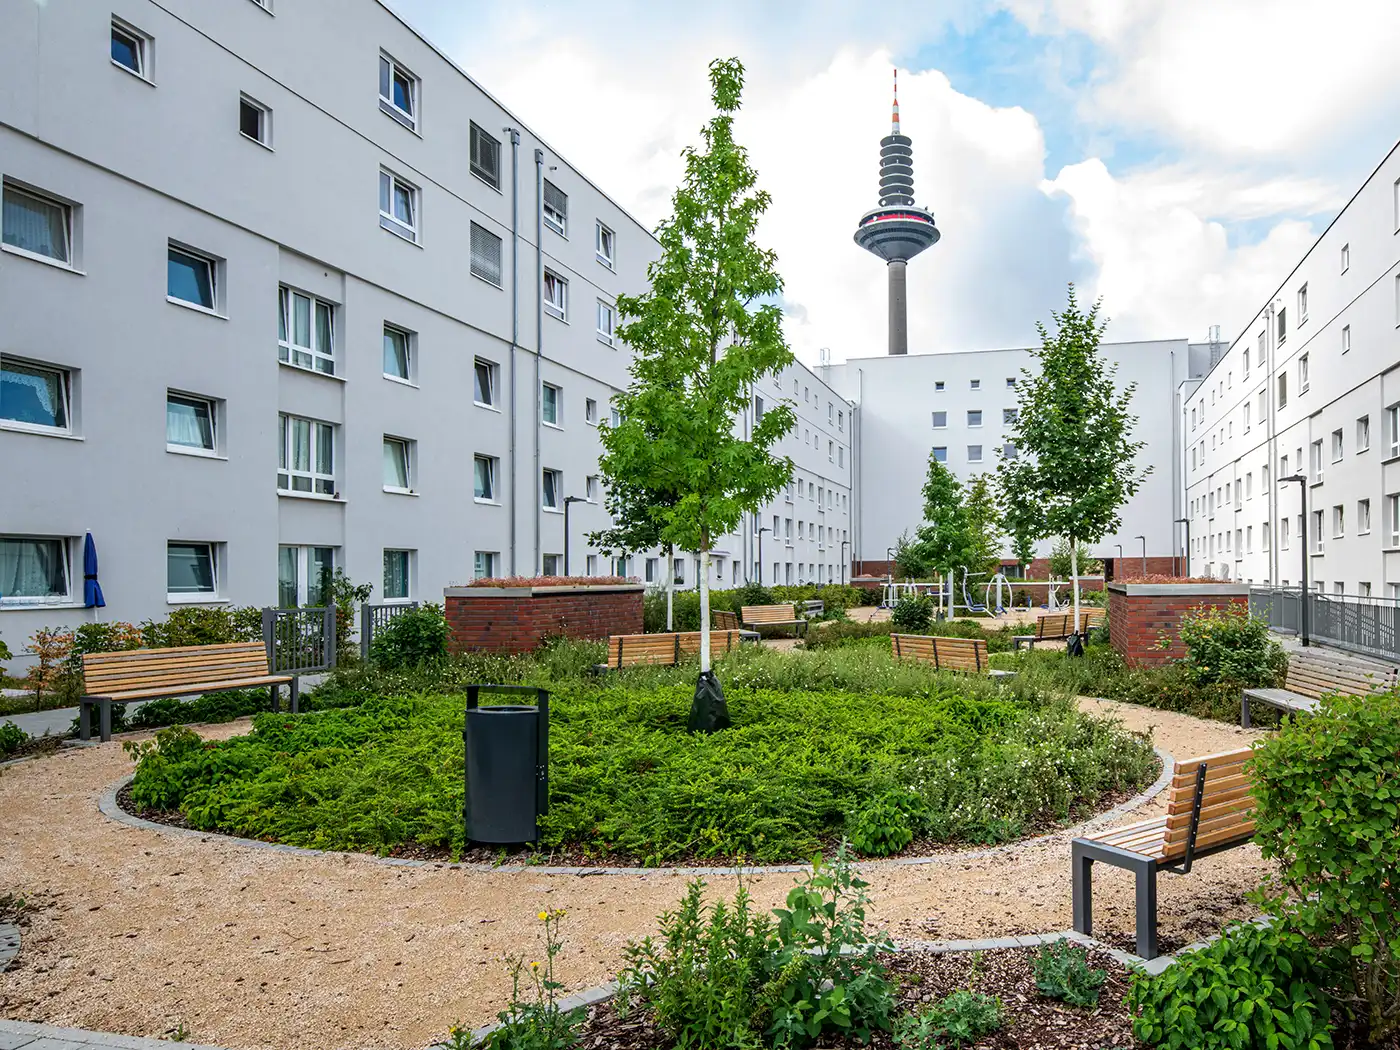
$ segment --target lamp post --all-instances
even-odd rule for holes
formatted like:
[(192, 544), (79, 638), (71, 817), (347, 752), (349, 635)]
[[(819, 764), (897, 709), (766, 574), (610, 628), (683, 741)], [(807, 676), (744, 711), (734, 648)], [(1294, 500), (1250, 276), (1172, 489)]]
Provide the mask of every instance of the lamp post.
[(1297, 482), (1300, 487), (1301, 521), (1300, 533), (1301, 553), (1301, 569), (1299, 626), (1302, 646), (1306, 647), (1310, 645), (1308, 615), (1308, 578), (1309, 556), (1307, 523), (1308, 519), (1307, 496), (1307, 477), (1303, 474), (1299, 473), (1278, 479), (1280, 483)]
[(845, 550), (851, 545), (849, 540), (841, 540), (840, 550), (842, 558), (841, 581), (842, 585), (845, 585), (847, 581), (847, 574), (850, 562)]
[(1191, 576), (1190, 565), (1190, 522), (1189, 518), (1175, 519), (1175, 523), (1184, 524), (1185, 528), (1185, 541), (1186, 571), (1185, 575), (1189, 578)]
[(570, 530), (569, 526), (570, 512), (570, 507), (573, 503), (587, 501), (582, 497), (566, 496), (564, 500), (564, 518), (563, 522), (564, 536), (563, 552), (564, 560), (564, 575), (568, 576), (570, 572)]
[(1146, 557), (1146, 538), (1142, 535), (1133, 537), (1142, 541), (1142, 553), (1141, 557), (1142, 575), (1144, 580), (1147, 574)]
[(763, 563), (762, 550), (762, 537), (765, 532), (771, 532), (772, 530), (765, 526), (760, 526), (757, 531), (758, 539), (758, 585), (762, 586)]

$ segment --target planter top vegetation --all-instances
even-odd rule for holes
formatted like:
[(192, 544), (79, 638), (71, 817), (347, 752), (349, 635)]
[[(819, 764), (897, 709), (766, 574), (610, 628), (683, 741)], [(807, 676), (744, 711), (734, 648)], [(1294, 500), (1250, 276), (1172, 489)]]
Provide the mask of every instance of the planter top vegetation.
[(1112, 581), (1107, 584), (1107, 591), (1133, 596), (1249, 595), (1250, 588), (1249, 584), (1198, 577), (1175, 577), (1163, 575), (1151, 575), (1120, 581)]
[(646, 587), (635, 579), (622, 577), (580, 577), (542, 576), (535, 577), (484, 578), (465, 585), (444, 588), (444, 595), (448, 597), (518, 596), (601, 591), (643, 591)]

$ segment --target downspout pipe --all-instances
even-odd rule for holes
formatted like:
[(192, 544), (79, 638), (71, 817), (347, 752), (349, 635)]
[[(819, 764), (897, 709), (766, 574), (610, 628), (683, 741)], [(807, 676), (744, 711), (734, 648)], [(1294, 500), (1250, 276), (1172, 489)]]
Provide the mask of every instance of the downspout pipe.
[(508, 127), (504, 129), (510, 136), (512, 160), (512, 244), (511, 248), (512, 276), (511, 342), (508, 368), (509, 374), (509, 423), (508, 456), (510, 484), (509, 507), (509, 576), (517, 576), (518, 490), (517, 437), (518, 421), (517, 362), (519, 339), (519, 161), (520, 134), (517, 128)]
[(542, 288), (543, 264), (542, 244), (543, 238), (542, 217), (544, 152), (536, 147), (534, 154), (536, 169), (536, 253), (537, 261), (534, 285), (536, 304), (536, 351), (534, 361), (534, 439), (533, 443), (534, 487), (533, 519), (534, 525), (534, 568), (531, 575), (541, 572), (542, 482), (541, 465), (542, 406), (541, 363), (543, 352), (543, 311)]

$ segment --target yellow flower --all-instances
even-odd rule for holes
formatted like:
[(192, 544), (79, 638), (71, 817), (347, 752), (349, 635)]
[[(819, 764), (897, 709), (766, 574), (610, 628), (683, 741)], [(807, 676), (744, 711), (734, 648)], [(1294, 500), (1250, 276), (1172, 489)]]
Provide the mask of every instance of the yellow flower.
[(538, 961), (532, 961), (531, 966), (532, 970), (536, 970), (540, 967)]
[(538, 919), (541, 921), (546, 921), (548, 918), (548, 914), (545, 910), (538, 913)]

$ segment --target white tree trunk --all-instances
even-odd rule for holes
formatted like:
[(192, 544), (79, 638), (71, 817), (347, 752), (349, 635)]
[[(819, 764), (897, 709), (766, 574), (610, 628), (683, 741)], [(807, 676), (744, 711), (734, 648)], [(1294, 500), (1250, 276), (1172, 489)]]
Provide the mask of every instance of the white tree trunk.
[(709, 600), (710, 588), (709, 580), (710, 556), (708, 549), (701, 549), (700, 554), (700, 651), (701, 673), (711, 671), (710, 634), (710, 604)]
[(1080, 629), (1080, 606), (1079, 579), (1077, 561), (1077, 540), (1071, 537), (1070, 541), (1071, 553), (1071, 568), (1072, 598), (1074, 621), (1074, 630), (1077, 634)]
[(670, 632), (674, 630), (673, 621), (674, 575), (674, 547), (667, 547), (667, 562), (665, 569), (667, 576), (666, 630)]

